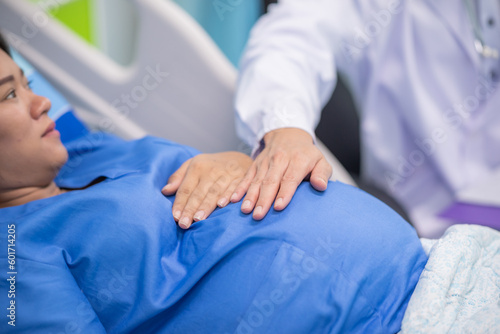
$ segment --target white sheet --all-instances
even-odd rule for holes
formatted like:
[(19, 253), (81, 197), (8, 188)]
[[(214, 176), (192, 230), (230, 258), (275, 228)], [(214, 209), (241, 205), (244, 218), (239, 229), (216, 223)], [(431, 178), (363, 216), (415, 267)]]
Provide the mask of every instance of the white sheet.
[(401, 333), (500, 333), (500, 232), (486, 227), (474, 225), (456, 225), (449, 228), (440, 240), (421, 239), (424, 249), (429, 256), (429, 260), (421, 276), (414, 293), (411, 299), (403, 320)]

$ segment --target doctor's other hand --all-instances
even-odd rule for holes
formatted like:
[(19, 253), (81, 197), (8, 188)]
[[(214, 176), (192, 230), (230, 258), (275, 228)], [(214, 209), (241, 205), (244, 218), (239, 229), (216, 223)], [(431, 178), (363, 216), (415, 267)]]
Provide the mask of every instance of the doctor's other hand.
[(230, 201), (230, 196), (241, 181), (248, 170), (252, 163), (252, 159), (246, 155), (238, 152), (224, 152), (212, 154), (200, 154), (188, 160), (170, 177), (166, 186), (162, 189), (162, 193), (167, 196), (177, 193), (172, 209), (173, 216), (181, 228), (188, 229), (194, 221), (199, 221), (205, 219), (214, 211), (217, 206), (222, 207), (226, 206)]
[(297, 188), (303, 180), (308, 179), (313, 187), (320, 192), (326, 190), (328, 181), (332, 174), (332, 168), (321, 152), (314, 144), (312, 137), (306, 131), (296, 128), (283, 128), (268, 132), (264, 137), (265, 147), (257, 157), (232, 196), (230, 201), (237, 202), (246, 194), (240, 210), (247, 214), (253, 211), (253, 218), (257, 220), (264, 218), (274, 201), (274, 210), (282, 211), (290, 202)]

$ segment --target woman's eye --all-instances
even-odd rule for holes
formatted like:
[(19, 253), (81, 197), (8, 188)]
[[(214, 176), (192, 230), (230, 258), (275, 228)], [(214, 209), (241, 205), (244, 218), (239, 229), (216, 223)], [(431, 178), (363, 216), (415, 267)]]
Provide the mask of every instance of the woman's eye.
[(17, 96), (16, 92), (17, 91), (13, 90), (6, 96), (5, 100), (10, 100), (8, 99), (16, 98)]

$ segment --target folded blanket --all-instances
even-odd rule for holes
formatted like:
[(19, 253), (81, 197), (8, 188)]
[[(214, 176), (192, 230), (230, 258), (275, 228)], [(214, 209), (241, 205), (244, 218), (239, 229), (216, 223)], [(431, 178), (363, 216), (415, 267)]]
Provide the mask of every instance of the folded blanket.
[(401, 333), (500, 333), (500, 232), (486, 227), (474, 225), (456, 225), (449, 228), (443, 237), (438, 240), (421, 239), (425, 251), (429, 255), (429, 259), (410, 301), (403, 320)]

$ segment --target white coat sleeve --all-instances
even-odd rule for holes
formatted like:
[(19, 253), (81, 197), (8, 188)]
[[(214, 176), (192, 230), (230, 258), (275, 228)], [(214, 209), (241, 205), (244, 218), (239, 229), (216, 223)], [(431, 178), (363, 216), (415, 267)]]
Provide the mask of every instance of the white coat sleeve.
[(278, 128), (291, 127), (303, 129), (313, 136), (323, 107), (331, 95), (336, 83), (335, 50), (342, 35), (343, 27), (352, 24), (352, 20), (357, 14), (351, 1), (333, 0), (282, 0), (271, 8), (269, 13), (262, 17), (253, 29), (244, 55), (240, 64), (240, 73), (235, 104), (237, 129), (239, 136), (256, 150), (265, 133)]

